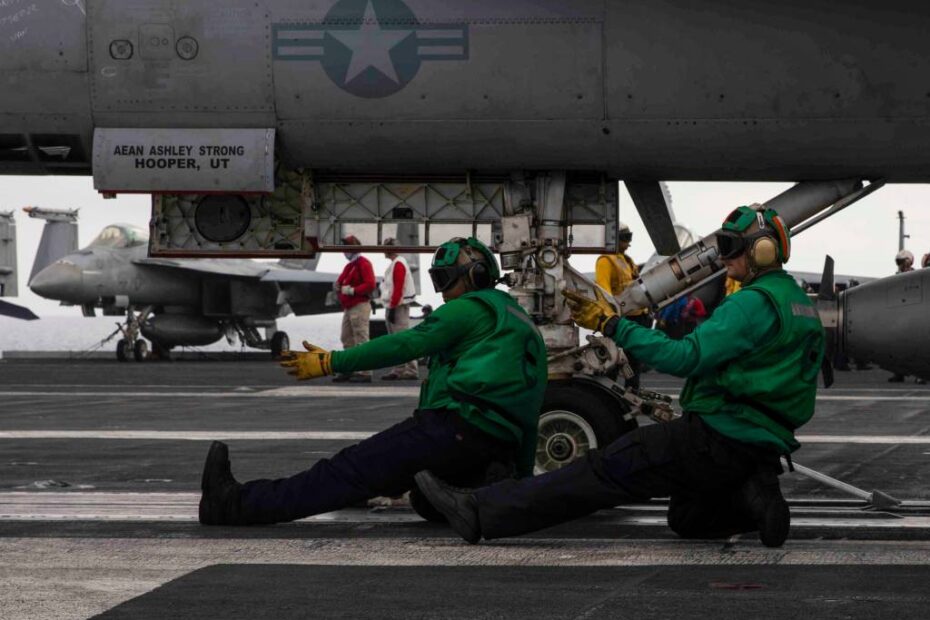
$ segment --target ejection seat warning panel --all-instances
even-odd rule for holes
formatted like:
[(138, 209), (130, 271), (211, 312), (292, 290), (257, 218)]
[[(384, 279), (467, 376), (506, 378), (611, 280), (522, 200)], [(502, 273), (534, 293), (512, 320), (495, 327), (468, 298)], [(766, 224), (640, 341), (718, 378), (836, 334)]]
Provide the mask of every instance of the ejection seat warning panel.
[(95, 188), (102, 192), (183, 193), (187, 192), (206, 193), (226, 192), (235, 193), (272, 193), (274, 189), (274, 129), (156, 129), (96, 128), (94, 135), (93, 171)]

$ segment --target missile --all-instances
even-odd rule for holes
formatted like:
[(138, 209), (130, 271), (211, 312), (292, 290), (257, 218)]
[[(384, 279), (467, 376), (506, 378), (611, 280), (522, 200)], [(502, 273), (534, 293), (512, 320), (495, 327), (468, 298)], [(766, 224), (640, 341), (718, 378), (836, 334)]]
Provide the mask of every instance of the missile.
[[(636, 282), (615, 298), (621, 314), (625, 315), (645, 307), (655, 310), (668, 304), (680, 295), (705, 283), (711, 278), (722, 276), (723, 266), (719, 259), (716, 237), (715, 232), (701, 239), (694, 244), (669, 257), (642, 275)], [(843, 208), (863, 195), (861, 182), (857, 180), (843, 180), (826, 182), (801, 182), (766, 202), (766, 206), (775, 209), (790, 228), (816, 217), (831, 206), (844, 201)]]

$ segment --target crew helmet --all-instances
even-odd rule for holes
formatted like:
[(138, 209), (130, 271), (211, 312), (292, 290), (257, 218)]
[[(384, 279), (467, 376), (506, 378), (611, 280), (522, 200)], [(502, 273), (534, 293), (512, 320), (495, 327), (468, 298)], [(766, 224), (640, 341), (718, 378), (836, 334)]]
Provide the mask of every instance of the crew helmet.
[(500, 271), (495, 256), (485, 244), (473, 237), (464, 238), (456, 237), (442, 244), (434, 254), (429, 272), (436, 292), (442, 292), (452, 287), (460, 278), (464, 278), (470, 291), (493, 287), (500, 279)]
[(628, 226), (625, 223), (618, 221), (618, 240), (622, 242), (630, 242), (632, 239), (632, 233)]
[(790, 231), (775, 210), (758, 204), (742, 206), (729, 213), (721, 228), (716, 234), (720, 256), (726, 259), (735, 258), (747, 252), (751, 268), (756, 271), (770, 268), (787, 262), (790, 257)]
[(899, 265), (906, 263), (913, 265), (914, 259), (913, 253), (907, 250), (902, 250), (898, 252), (895, 258), (895, 262)]

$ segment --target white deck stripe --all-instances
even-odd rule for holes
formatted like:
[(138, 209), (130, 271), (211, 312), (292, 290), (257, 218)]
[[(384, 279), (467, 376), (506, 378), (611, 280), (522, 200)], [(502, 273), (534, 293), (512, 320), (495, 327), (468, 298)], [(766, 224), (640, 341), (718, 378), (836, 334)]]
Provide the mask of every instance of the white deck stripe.
[[(91, 397), (108, 397), (112, 396), (142, 398), (152, 397), (165, 398), (173, 397), (194, 398), (279, 398), (302, 397), (346, 397), (359, 398), (414, 397), (419, 394), (419, 387), (382, 387), (372, 388), (366, 387), (348, 388), (325, 386), (294, 386), (251, 392), (211, 392), (193, 391), (201, 388), (191, 387), (189, 391), (159, 392), (141, 391), (137, 392), (113, 391), (0, 391), (0, 398), (22, 396), (56, 398)], [(930, 402), (930, 394), (923, 396), (884, 396), (822, 395), (817, 397), (818, 402), (837, 401), (887, 401), (910, 402)], [(679, 399), (678, 393), (668, 395), (674, 399)]]
[[(196, 521), (200, 493), (71, 492), (67, 493), (23, 492), (0, 492), (0, 521), (67, 520), (100, 521)], [(854, 509), (844, 511), (834, 510), (827, 512), (795, 506), (791, 525), (796, 528), (813, 527), (841, 527), (857, 529), (913, 529), (930, 530), (930, 516), (906, 516), (898, 518), (863, 517), (861, 511)], [(308, 522), (373, 523), (382, 524), (405, 523), (422, 520), (411, 510), (394, 510), (386, 512), (370, 512), (366, 510), (351, 509), (318, 515), (303, 520)], [(612, 512), (618, 525), (665, 527), (667, 523), (664, 506), (638, 506), (634, 505)], [(636, 508), (656, 508), (644, 512)]]
[(0, 431), (0, 439), (96, 439), (119, 440), (164, 440), (185, 441), (240, 440), (346, 440), (359, 441), (372, 436), (375, 432), (323, 431), (182, 431), (127, 430), (117, 431), (95, 430), (27, 430), (25, 431)]
[(93, 390), (89, 391), (0, 391), (0, 398), (21, 396), (59, 398), (88, 397), (129, 397), (140, 398), (144, 397), (223, 398), (256, 398), (269, 397), (273, 398), (286, 397), (347, 397), (358, 398), (415, 397), (419, 395), (419, 387), (408, 387), (348, 388), (324, 386), (300, 386), (279, 388), (253, 392), (212, 392), (194, 391), (201, 388), (193, 387), (188, 391), (161, 392), (157, 391), (138, 391), (134, 392)]
[[(342, 440), (359, 441), (372, 436), (376, 432), (358, 431), (240, 431), (207, 430), (203, 431), (151, 430), (0, 430), (0, 439), (62, 439), (147, 440), (198, 441), (226, 440), (231, 441), (258, 440), (266, 441), (293, 440)], [(809, 434), (797, 436), (798, 441), (804, 444), (850, 444), (873, 445), (930, 445), (930, 436), (890, 435), (829, 435)]]
[(798, 435), (797, 440), (802, 443), (839, 444), (895, 445), (930, 445), (930, 436), (910, 436), (888, 435)]

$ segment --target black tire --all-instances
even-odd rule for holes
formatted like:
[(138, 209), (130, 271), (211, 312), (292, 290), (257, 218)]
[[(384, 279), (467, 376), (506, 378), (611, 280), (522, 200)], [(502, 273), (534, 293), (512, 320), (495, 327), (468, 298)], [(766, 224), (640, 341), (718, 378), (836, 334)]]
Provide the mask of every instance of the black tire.
[(122, 339), (117, 342), (116, 353), (117, 360), (121, 362), (125, 362), (129, 360), (131, 356), (132, 347), (129, 341), (125, 339)]
[(273, 359), (279, 359), (283, 353), (290, 349), (290, 344), (288, 335), (282, 331), (276, 331), (272, 336), (270, 343), (270, 348)]
[(537, 474), (557, 469), (581, 457), (590, 450), (605, 446), (638, 426), (635, 420), (625, 420), (623, 416), (629, 412), (630, 407), (602, 392), (600, 388), (582, 383), (556, 382), (548, 385), (539, 421), (539, 437), (537, 447), (535, 470)]
[(141, 362), (146, 361), (149, 351), (148, 343), (142, 339), (137, 339), (134, 344), (133, 349), (133, 356), (136, 362)]

